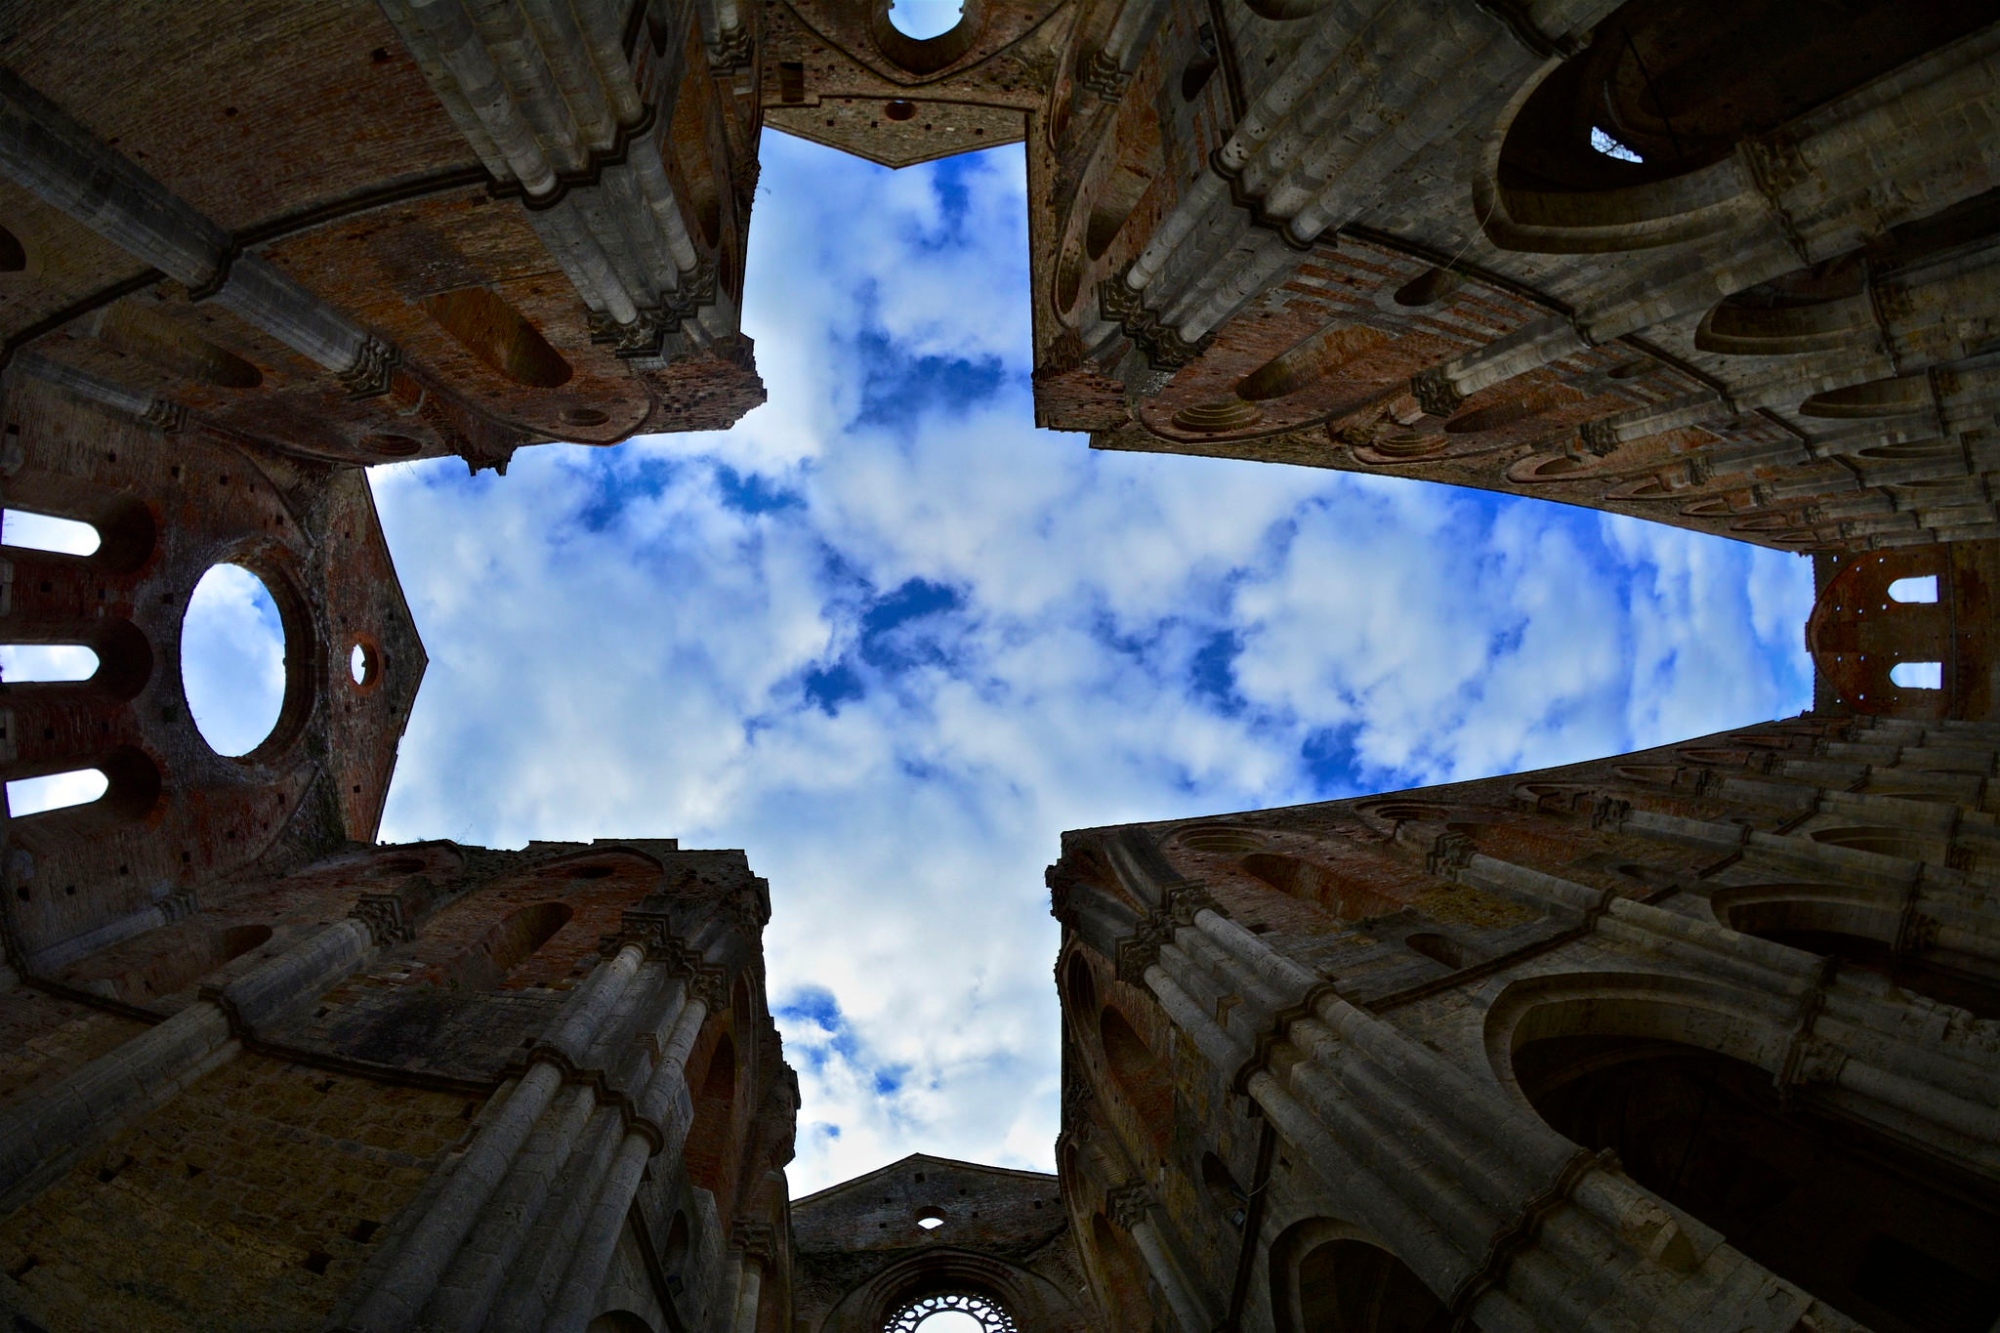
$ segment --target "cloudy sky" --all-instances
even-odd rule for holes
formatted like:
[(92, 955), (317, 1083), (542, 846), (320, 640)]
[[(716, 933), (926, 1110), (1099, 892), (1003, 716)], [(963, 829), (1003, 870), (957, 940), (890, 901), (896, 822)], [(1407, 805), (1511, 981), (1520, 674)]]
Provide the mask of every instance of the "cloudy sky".
[[(449, 460), (375, 470), (374, 490), (432, 664), (404, 743), (382, 836), (517, 846), (531, 839), (677, 835), (686, 846), (740, 847), (772, 885), (776, 913), (766, 939), (771, 997), (805, 1096), (793, 1189), (799, 1195), (918, 1150), (1048, 1170), (1057, 1123), (1055, 944), (1041, 877), (1063, 829), (1343, 796), (1581, 759), (1798, 711), (1810, 696), (1799, 631), (1811, 599), (1806, 561), (1579, 510), (1389, 480), (1212, 460), (1090, 452), (1084, 438), (1032, 429), (1023, 159), (1018, 147), (892, 173), (774, 133), (765, 138), (745, 319), (771, 399), (730, 432), (522, 451), (503, 480)], [(188, 671), (276, 679), (271, 650), (258, 657), (255, 587), (218, 590), (218, 647), (189, 650)]]

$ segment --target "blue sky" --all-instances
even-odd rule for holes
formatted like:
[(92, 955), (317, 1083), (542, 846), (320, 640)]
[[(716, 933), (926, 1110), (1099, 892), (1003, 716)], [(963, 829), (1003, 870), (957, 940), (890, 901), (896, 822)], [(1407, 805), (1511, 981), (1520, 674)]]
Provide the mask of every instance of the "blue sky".
[(1040, 877), (1065, 828), (1327, 798), (1581, 759), (1801, 710), (1810, 697), (1800, 629), (1811, 599), (1807, 561), (1585, 511), (1385, 479), (1213, 460), (1090, 452), (1085, 438), (1032, 429), (1023, 153), (1012, 147), (893, 173), (775, 133), (765, 137), (744, 315), (771, 398), (730, 433), (656, 437), (605, 450), (556, 445), (522, 451), (503, 480), (448, 460), (375, 469), (375, 494), (432, 664), (403, 747), (382, 835), (518, 846), (530, 838), (679, 836), (687, 846), (741, 846), (774, 888), (767, 952), (771, 998), (806, 1097), (792, 1187), (800, 1195), (916, 1150), (1049, 1169), (1057, 1120), (1056, 932)]

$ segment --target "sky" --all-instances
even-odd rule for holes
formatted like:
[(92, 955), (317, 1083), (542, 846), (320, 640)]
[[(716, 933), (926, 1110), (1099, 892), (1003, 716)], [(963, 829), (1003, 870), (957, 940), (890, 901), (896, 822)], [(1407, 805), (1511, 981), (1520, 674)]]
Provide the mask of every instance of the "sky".
[[(1812, 597), (1807, 560), (1617, 517), (1421, 483), (1232, 461), (1090, 451), (1085, 437), (1033, 429), (1023, 153), (1017, 145), (894, 172), (768, 131), (751, 235), (744, 318), (770, 398), (731, 431), (521, 450), (503, 479), (448, 459), (373, 469), (376, 500), (431, 665), (402, 746), (381, 836), (514, 847), (530, 840), (678, 836), (686, 847), (743, 847), (775, 903), (765, 940), (769, 997), (805, 1099), (790, 1180), (795, 1198), (917, 1151), (1047, 1171), (1058, 1122), (1056, 929), (1041, 878), (1064, 829), (1326, 799), (1580, 760), (1801, 711), (1811, 696), (1800, 631)], [(187, 670), (271, 673), (238, 604), (231, 625)]]

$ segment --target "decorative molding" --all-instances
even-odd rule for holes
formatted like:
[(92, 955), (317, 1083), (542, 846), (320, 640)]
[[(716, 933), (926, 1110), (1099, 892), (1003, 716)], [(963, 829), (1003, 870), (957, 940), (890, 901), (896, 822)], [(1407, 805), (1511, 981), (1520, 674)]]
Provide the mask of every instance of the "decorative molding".
[(350, 918), (360, 920), (367, 928), (374, 945), (379, 948), (412, 940), (415, 933), (413, 923), (406, 917), (403, 897), (398, 892), (378, 894), (363, 893), (348, 914)]
[(169, 434), (179, 433), (185, 426), (188, 414), (184, 406), (164, 398), (154, 398), (139, 418), (142, 423)]
[(1079, 85), (1108, 103), (1120, 102), (1133, 76), (1131, 71), (1123, 69), (1117, 61), (1101, 50), (1092, 53), (1084, 65), (1078, 79)]
[(1250, 194), (1241, 184), (1241, 171), (1224, 165), (1219, 147), (1210, 154), (1209, 165), (1216, 175), (1227, 183), (1233, 204), (1246, 213), (1253, 226), (1275, 233), (1290, 248), (1301, 253), (1314, 251), (1320, 243), (1318, 237), (1302, 240), (1292, 230), (1289, 219), (1275, 218), (1268, 213), (1262, 196)]
[(1585, 422), (1579, 429), (1579, 438), (1585, 450), (1595, 457), (1604, 458), (1617, 450), (1620, 442), (1609, 418)]
[(1424, 371), (1412, 377), (1409, 390), (1427, 416), (1449, 419), (1464, 402), (1467, 396), (1460, 391), (1441, 365)]
[(1105, 1203), (1106, 1215), (1119, 1227), (1129, 1233), (1139, 1225), (1149, 1220), (1153, 1202), (1151, 1194), (1144, 1182), (1132, 1181), (1107, 1191)]
[(1213, 340), (1213, 332), (1192, 343), (1182, 338), (1177, 330), (1162, 324), (1157, 314), (1145, 306), (1143, 296), (1129, 287), (1125, 280), (1126, 269), (1098, 283), (1097, 293), (1100, 309), (1106, 318), (1117, 322), (1123, 332), (1146, 358), (1150, 367), (1157, 370), (1176, 370), (1194, 361)]
[(1161, 948), (1172, 941), (1179, 929), (1194, 926), (1194, 919), (1201, 911), (1211, 910), (1225, 916), (1201, 880), (1184, 880), (1163, 887), (1160, 904), (1139, 922), (1133, 934), (1118, 942), (1114, 974), (1121, 980), (1143, 987), (1145, 973), (1157, 960)]
[(712, 69), (734, 71), (751, 65), (754, 55), (754, 39), (746, 27), (739, 25), (719, 31), (716, 41), (708, 47), (708, 54)]
[(364, 341), (353, 366), (336, 377), (352, 399), (365, 399), (387, 393), (393, 376), (401, 360), (400, 352), (393, 346), (370, 335)]

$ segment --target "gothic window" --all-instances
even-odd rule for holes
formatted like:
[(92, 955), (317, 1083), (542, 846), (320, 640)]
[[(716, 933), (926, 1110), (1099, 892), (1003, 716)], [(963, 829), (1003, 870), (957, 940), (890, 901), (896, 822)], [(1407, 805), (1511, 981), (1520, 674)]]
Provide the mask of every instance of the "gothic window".
[(574, 374), (570, 365), (525, 317), (503, 298), (484, 288), (474, 287), (444, 293), (425, 299), (424, 307), (441, 327), (477, 359), (513, 382), (532, 387), (555, 387), (566, 383)]
[(683, 1153), (689, 1179), (699, 1187), (718, 1194), (725, 1174), (723, 1161), (733, 1119), (737, 1074), (736, 1054), (732, 1037), (724, 1031), (707, 1063), (695, 1100), (693, 1123)]
[[(1016, 1333), (1017, 1326), (1013, 1318), (1002, 1306), (979, 1294), (967, 1292), (948, 1292), (927, 1295), (905, 1303), (890, 1316), (883, 1327), (885, 1333), (944, 1333), (948, 1324), (953, 1331), (965, 1327), (968, 1320), (974, 1322), (981, 1333)], [(938, 1319), (940, 1315), (959, 1316), (953, 1319)]]
[(1335, 1223), (1315, 1220), (1292, 1227), (1272, 1246), (1272, 1303), (1275, 1324), (1280, 1333), (1444, 1333), (1453, 1323), (1444, 1306), (1408, 1266), (1391, 1253)]
[(1718, 890), (1711, 900), (1718, 919), (1735, 930), (1840, 961), (1843, 969), (1875, 973), (1902, 989), (1986, 1019), (2000, 1018), (2000, 963), (1934, 947), (1897, 946), (1906, 929), (1900, 899), (1879, 898), (1844, 886), (1801, 883), (1742, 886)]
[(1914, 6), (1891, 0), (1808, 0), (1632, 0), (1595, 27), (1589, 47), (1557, 69), (1533, 92), (1507, 134), (1500, 164), (1504, 188), (1562, 192), (1613, 189), (1682, 175), (1725, 157), (1746, 137), (1765, 133), (1991, 20), (1990, 7), (1975, 0), (1950, 0)]
[(1614, 1151), (1633, 1179), (1714, 1229), (1746, 1255), (1880, 1333), (1989, 1330), (2000, 1310), (2000, 1192), (1961, 1171), (1945, 1170), (1859, 1122), (1819, 1113), (1809, 1098), (1780, 1099), (1767, 1070), (1678, 1042), (1620, 1035), (1568, 1035), (1528, 1042), (1514, 1054), (1514, 1073), (1532, 1105), (1552, 1127), (1586, 1148)]
[(1133, 1112), (1138, 1125), (1160, 1152), (1165, 1150), (1173, 1121), (1174, 1097), (1171, 1073), (1119, 1011), (1107, 1005), (1100, 1013), (1100, 1034), (1109, 1072)]
[(510, 972), (548, 941), (574, 914), (565, 903), (542, 902), (517, 909), (493, 927), (479, 943), (456, 961), (452, 973), (453, 984), (469, 989), (488, 990), (500, 987)]

